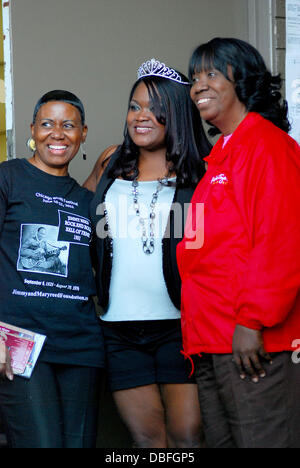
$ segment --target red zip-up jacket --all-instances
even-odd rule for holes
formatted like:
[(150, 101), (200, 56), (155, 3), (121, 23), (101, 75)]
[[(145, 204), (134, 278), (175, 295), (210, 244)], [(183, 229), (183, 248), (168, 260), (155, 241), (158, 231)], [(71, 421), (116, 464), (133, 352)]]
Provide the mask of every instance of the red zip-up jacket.
[(294, 341), (300, 338), (300, 148), (297, 142), (257, 113), (249, 113), (236, 130), (223, 148), (223, 135), (218, 141), (206, 159), (208, 166), (207, 173), (196, 188), (188, 213), (184, 238), (177, 247), (177, 257), (182, 283), (182, 327), (184, 352), (189, 355), (201, 353), (232, 353), (232, 339), (236, 324), (262, 331), (265, 348), (269, 353), (295, 349)]

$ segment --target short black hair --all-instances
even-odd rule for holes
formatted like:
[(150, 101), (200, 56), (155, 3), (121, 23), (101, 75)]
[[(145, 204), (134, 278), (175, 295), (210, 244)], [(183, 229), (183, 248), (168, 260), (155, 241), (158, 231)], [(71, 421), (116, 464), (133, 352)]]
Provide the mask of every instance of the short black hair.
[[(146, 84), (156, 120), (165, 126), (166, 144), (166, 159), (171, 162), (171, 170), (176, 173), (178, 186), (196, 185), (205, 173), (203, 158), (210, 153), (211, 145), (206, 137), (198, 110), (190, 98), (190, 85), (183, 84), (158, 76), (147, 76), (136, 81), (131, 90), (128, 105), (128, 109), (137, 86), (142, 83)], [(119, 148), (120, 156), (116, 161), (110, 173), (114, 177), (121, 177), (125, 179), (132, 179), (138, 175), (138, 165), (139, 149), (132, 140), (128, 132), (127, 125), (125, 123), (123, 144)], [(189, 82), (188, 77), (178, 72), (184, 82)]]
[(41, 97), (38, 101), (34, 109), (33, 118), (32, 123), (35, 123), (36, 117), (39, 110), (42, 105), (47, 103), (50, 101), (62, 101), (70, 104), (77, 108), (80, 114), (82, 126), (85, 124), (85, 112), (84, 107), (81, 100), (74, 94), (68, 91), (62, 90), (54, 90), (48, 92)]
[[(221, 38), (217, 37), (201, 45), (195, 49), (189, 63), (189, 76), (192, 80), (193, 73), (214, 68), (218, 70), (230, 81), (232, 81), (228, 75), (228, 66), (231, 67), (235, 89), (238, 98), (246, 107), (248, 111), (256, 112), (272, 122), (278, 127), (287, 132), (290, 130), (290, 124), (287, 117), (287, 102), (283, 100), (280, 92), (282, 81), (279, 75), (272, 75), (268, 69), (263, 58), (256, 48), (250, 44), (242, 40), (234, 38)], [(220, 132), (215, 127), (208, 132), (211, 134), (216, 134)]]

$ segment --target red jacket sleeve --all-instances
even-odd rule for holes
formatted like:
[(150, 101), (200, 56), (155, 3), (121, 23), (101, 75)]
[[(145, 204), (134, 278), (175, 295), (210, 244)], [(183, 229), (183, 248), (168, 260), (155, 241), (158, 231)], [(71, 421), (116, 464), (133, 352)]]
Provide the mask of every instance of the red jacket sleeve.
[(233, 158), (232, 174), (234, 190), (237, 204), (241, 214), (249, 240), (250, 255), (245, 271), (240, 280), (240, 287), (236, 305), (237, 323), (252, 329), (261, 329), (265, 327), (273, 327), (284, 321), (287, 316), (292, 309), (300, 288), (300, 152), (299, 145), (280, 131), (277, 130), (267, 136), (253, 135), (253, 139), (236, 149), (239, 153), (238, 164), (234, 164)]

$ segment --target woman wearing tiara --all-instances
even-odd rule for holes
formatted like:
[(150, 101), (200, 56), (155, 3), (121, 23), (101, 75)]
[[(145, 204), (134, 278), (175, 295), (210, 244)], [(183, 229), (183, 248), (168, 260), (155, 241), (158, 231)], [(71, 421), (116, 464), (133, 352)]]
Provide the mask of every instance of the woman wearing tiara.
[(195, 382), (189, 376), (188, 362), (181, 353), (182, 343), (180, 321), (180, 293), (181, 285), (176, 263), (176, 246), (183, 236), (184, 217), (194, 189), (205, 172), (202, 158), (210, 152), (210, 145), (205, 135), (195, 107), (189, 99), (190, 83), (185, 76), (153, 59), (139, 67), (138, 78), (131, 90), (123, 143), (119, 146), (110, 147), (102, 153), (85, 185), (89, 189), (96, 192), (91, 208), (91, 215), (97, 235), (97, 280), (99, 303), (103, 310), (102, 321), (106, 345), (109, 384), (120, 415), (129, 429), (137, 447), (159, 448), (176, 447), (201, 447), (201, 419)]

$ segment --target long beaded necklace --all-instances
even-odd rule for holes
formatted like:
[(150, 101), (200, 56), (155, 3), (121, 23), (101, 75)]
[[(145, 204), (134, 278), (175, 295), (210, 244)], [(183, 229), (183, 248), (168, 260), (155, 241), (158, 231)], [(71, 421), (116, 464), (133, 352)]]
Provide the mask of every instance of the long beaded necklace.
[(143, 252), (147, 255), (153, 254), (155, 246), (154, 242), (155, 230), (155, 226), (154, 221), (156, 216), (155, 212), (155, 208), (158, 198), (158, 194), (162, 189), (168, 178), (158, 179), (158, 183), (155, 191), (152, 195), (152, 199), (150, 204), (149, 225), (149, 237), (147, 236), (146, 227), (145, 218), (141, 217), (140, 206), (138, 200), (138, 182), (136, 177), (132, 183), (133, 204), (135, 211), (137, 217), (142, 231), (141, 239)]

